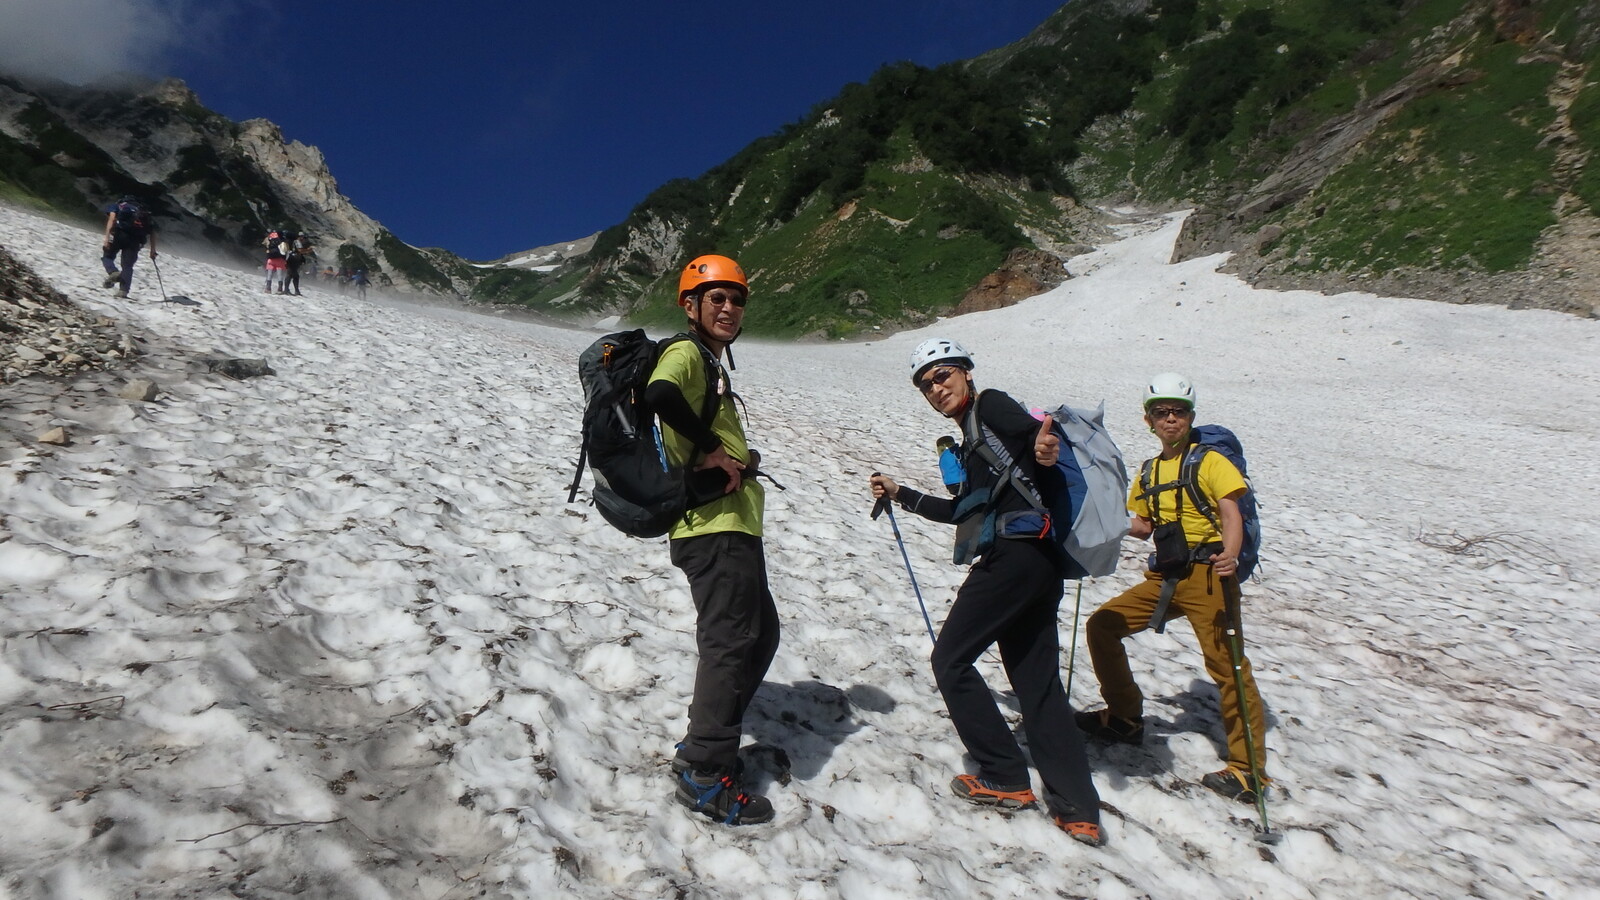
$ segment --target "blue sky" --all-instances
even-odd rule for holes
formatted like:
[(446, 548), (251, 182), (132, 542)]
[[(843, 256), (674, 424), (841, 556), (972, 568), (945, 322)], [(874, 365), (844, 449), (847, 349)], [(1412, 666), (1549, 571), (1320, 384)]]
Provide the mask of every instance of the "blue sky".
[[(620, 221), (637, 202), (669, 178), (696, 176), (889, 62), (908, 60), (927, 66), (970, 57), (1021, 38), (1061, 5), (1061, 0), (813, 0), (807, 3), (480, 2), (456, 3), (368, 0), (281, 3), (241, 0), (4, 0), (0, 32), (18, 9), (47, 10), (56, 24), (76, 5), (75, 21), (102, 22), (90, 60), (184, 78), (208, 107), (237, 120), (262, 116), (280, 124), (287, 138), (320, 147), (346, 196), (405, 240), (481, 259), (586, 235)], [(67, 28), (48, 40), (79, 40)]]

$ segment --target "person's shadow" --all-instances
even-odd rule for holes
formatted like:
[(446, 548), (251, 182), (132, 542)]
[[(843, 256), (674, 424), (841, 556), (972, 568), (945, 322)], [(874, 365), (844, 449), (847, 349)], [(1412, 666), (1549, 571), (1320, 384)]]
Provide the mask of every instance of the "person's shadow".
[(764, 771), (781, 784), (786, 784), (793, 778), (806, 780), (819, 774), (838, 746), (862, 727), (857, 712), (888, 713), (897, 705), (891, 696), (879, 688), (865, 684), (854, 685), (847, 690), (817, 681), (805, 681), (787, 685), (764, 681), (746, 713), (743, 730), (756, 742), (742, 753), (756, 769)]
[[(1114, 781), (1134, 777), (1151, 777), (1173, 773), (1175, 755), (1167, 745), (1170, 736), (1192, 733), (1203, 735), (1214, 747), (1220, 759), (1228, 759), (1227, 738), (1221, 721), (1218, 687), (1208, 680), (1194, 679), (1186, 690), (1158, 698), (1146, 697), (1144, 741), (1140, 746), (1087, 740), (1087, 752), (1093, 769), (1111, 775)], [(1269, 733), (1277, 722), (1269, 708), (1265, 714)], [(1162, 718), (1155, 710), (1176, 708), (1176, 712), (1169, 718)]]

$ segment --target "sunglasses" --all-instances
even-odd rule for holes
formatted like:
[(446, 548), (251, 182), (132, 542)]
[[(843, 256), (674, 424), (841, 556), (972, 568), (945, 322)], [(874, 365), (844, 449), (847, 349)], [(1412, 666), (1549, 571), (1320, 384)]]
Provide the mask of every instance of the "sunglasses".
[(923, 394), (929, 394), (935, 386), (942, 385), (954, 374), (962, 370), (957, 367), (944, 367), (934, 371), (929, 377), (918, 382), (918, 387)]
[(1147, 414), (1154, 420), (1162, 420), (1169, 417), (1186, 418), (1192, 414), (1192, 409), (1186, 407), (1168, 406), (1153, 406), (1147, 409)]
[(715, 306), (721, 306), (730, 302), (735, 308), (745, 308), (748, 297), (740, 292), (727, 292), (714, 295), (708, 294), (700, 294), (700, 299)]

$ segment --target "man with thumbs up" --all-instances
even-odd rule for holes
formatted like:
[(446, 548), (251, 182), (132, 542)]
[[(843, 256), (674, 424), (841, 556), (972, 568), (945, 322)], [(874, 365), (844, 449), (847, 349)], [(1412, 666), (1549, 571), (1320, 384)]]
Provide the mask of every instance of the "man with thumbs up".
[(967, 475), (955, 498), (927, 495), (878, 473), (870, 478), (871, 495), (895, 501), (903, 508), (933, 521), (957, 525), (955, 563), (974, 563), (950, 610), (932, 651), (933, 672), (959, 736), (979, 773), (958, 775), (950, 784), (953, 794), (971, 803), (1005, 811), (1037, 807), (1026, 759), (974, 662), (991, 646), (996, 644), (1020, 706), (1029, 750), (1042, 779), (1046, 804), (1055, 824), (1076, 840), (1098, 847), (1104, 841), (1099, 822), (1099, 797), (1091, 780), (1083, 742), (1061, 682), (1057, 617), (1067, 560), (1059, 545), (1049, 539), (1048, 512), (1033, 507), (1013, 482), (1013, 468), (1033, 483), (1060, 476), (1052, 467), (1060, 448), (1051, 435), (1048, 415), (1042, 425), (1007, 394), (993, 389), (979, 393), (971, 376), (974, 359), (955, 341), (934, 338), (916, 347), (911, 360), (911, 378), (937, 413), (961, 423), (963, 439), (958, 452)]

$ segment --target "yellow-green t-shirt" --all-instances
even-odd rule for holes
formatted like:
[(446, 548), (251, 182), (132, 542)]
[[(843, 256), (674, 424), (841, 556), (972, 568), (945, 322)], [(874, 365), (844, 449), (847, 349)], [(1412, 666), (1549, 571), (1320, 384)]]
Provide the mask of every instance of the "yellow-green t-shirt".
[[(1196, 477), (1198, 489), (1208, 500), (1221, 519), (1220, 499), (1249, 487), (1236, 467), (1219, 452), (1208, 452), (1201, 459)], [(1148, 501), (1139, 497), (1144, 489), (1140, 478), (1134, 478), (1127, 506), (1133, 514), (1160, 522), (1170, 522), (1177, 514), (1178, 490), (1165, 490), (1156, 495), (1160, 515), (1152, 515)], [(1186, 540), (1191, 547), (1206, 543), (1220, 542), (1222, 537), (1219, 531), (1196, 507), (1186, 492), (1183, 497), (1181, 521)], [(1152, 486), (1176, 481), (1179, 477), (1183, 456), (1168, 460), (1158, 457), (1152, 461)]]
[[(764, 512), (764, 489), (754, 478), (744, 478), (738, 490), (717, 500), (689, 511), (686, 520), (680, 520), (668, 533), (674, 539), (724, 532), (739, 532), (761, 537)], [(703, 408), (707, 387), (705, 361), (699, 348), (693, 341), (680, 341), (669, 346), (662, 354), (648, 381), (668, 381), (677, 387), (697, 416)], [(749, 448), (726, 375), (721, 372), (723, 388), (711, 428), (730, 456), (746, 464), (750, 461)], [(669, 464), (679, 466), (697, 463), (703, 458), (689, 439), (662, 424), (662, 436)]]

